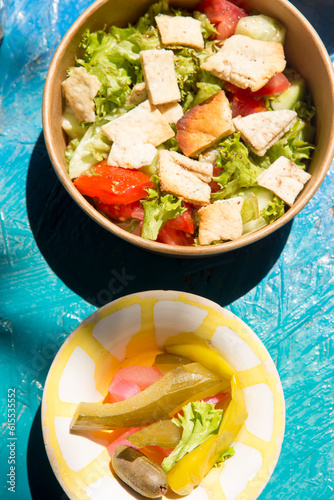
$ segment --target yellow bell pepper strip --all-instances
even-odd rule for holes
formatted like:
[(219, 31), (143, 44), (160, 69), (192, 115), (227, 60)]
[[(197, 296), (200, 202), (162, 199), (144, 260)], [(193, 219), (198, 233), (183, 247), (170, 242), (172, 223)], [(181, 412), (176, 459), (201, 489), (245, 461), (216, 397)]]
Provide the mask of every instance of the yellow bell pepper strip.
[(202, 399), (203, 394), (207, 396), (208, 389), (212, 396), (220, 391), (222, 383), (216, 374), (199, 363), (192, 363), (180, 366), (166, 374), (143, 391), (123, 401), (112, 403), (87, 403), (83, 402), (78, 405), (71, 422), (70, 430), (111, 430), (117, 428), (141, 427), (170, 417), (170, 413), (174, 414), (178, 407), (190, 398)]
[(179, 495), (186, 495), (190, 494), (194, 487), (200, 484), (202, 480), (224, 453), (230, 448), (246, 419), (247, 413), (244, 397), (237, 375), (233, 375), (231, 383), (232, 395), (232, 399), (226, 411), (219, 429), (218, 434), (210, 436), (206, 441), (186, 455), (178, 462), (177, 462), (167, 474), (168, 482), (171, 489)]
[(216, 352), (210, 348), (201, 345), (193, 344), (172, 344), (165, 347), (167, 353), (175, 354), (181, 356), (187, 357), (193, 361), (198, 362), (218, 375), (222, 379), (226, 379), (230, 380), (234, 373), (234, 371), (230, 365)]

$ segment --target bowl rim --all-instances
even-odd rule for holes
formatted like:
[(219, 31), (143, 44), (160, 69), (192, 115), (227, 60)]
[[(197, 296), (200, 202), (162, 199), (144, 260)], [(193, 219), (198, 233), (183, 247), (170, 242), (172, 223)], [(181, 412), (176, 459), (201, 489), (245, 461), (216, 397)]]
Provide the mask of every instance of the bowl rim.
[[(243, 235), (236, 240), (219, 243), (214, 245), (192, 246), (177, 246), (148, 240), (128, 232), (114, 223), (95, 209), (89, 202), (75, 187), (72, 181), (62, 168), (58, 158), (52, 132), (52, 100), (51, 87), (57, 66), (69, 41), (91, 15), (112, 0), (95, 0), (91, 5), (87, 7), (71, 26), (61, 40), (52, 58), (46, 77), (43, 94), (42, 109), (42, 118), (45, 143), (52, 165), (60, 181), (71, 197), (88, 216), (109, 232), (134, 245), (148, 251), (169, 256), (190, 257), (205, 257), (228, 252), (242, 248), (262, 239), (281, 228), (293, 219), (306, 205), (316, 193), (329, 171), (334, 155), (334, 141), (329, 142), (317, 176), (310, 189), (303, 196), (299, 196), (294, 204), (278, 219), (272, 223), (254, 232)], [(334, 73), (333, 66), (326, 48), (317, 32), (301, 12), (287, 0), (279, 0), (283, 7), (289, 10), (309, 32), (321, 56), (327, 76), (329, 80), (333, 107), (334, 107)], [(334, 137), (334, 118), (331, 123), (330, 136)]]
[[(264, 343), (255, 331), (239, 316), (217, 302), (208, 298), (194, 293), (171, 289), (153, 289), (149, 290), (136, 292), (117, 298), (95, 310), (83, 319), (70, 333), (59, 348), (49, 368), (43, 390), (41, 405), (41, 423), (43, 439), (50, 465), (58, 481), (68, 496), (74, 500), (77, 496), (73, 495), (65, 483), (54, 451), (52, 447), (49, 443), (49, 430), (46, 425), (48, 408), (47, 399), (48, 386), (52, 378), (53, 371), (61, 360), (64, 349), (70, 344), (78, 333), (84, 328), (91, 323), (97, 323), (102, 320), (108, 315), (108, 309), (112, 315), (114, 311), (120, 311), (128, 306), (122, 304), (133, 298), (138, 298), (136, 304), (144, 300), (156, 299), (156, 303), (163, 301), (180, 301), (179, 298), (185, 297), (187, 303), (203, 308), (211, 308), (223, 316), (231, 317), (244, 327), (252, 340), (258, 344), (263, 352), (267, 356), (265, 361), (261, 361), (261, 365), (265, 365), (266, 372), (274, 377), (276, 390), (281, 399), (280, 415), (281, 421), (281, 429), (280, 434), (276, 436), (277, 449), (274, 457), (268, 470), (268, 475), (260, 486), (254, 499), (259, 497), (271, 478), (278, 462), (281, 453), (285, 435), (286, 425), (286, 406), (284, 392), (282, 382), (278, 370), (270, 353)], [(62, 374), (66, 366), (62, 366)], [(121, 308), (116, 307), (121, 303)], [(279, 407), (275, 407), (278, 412)]]

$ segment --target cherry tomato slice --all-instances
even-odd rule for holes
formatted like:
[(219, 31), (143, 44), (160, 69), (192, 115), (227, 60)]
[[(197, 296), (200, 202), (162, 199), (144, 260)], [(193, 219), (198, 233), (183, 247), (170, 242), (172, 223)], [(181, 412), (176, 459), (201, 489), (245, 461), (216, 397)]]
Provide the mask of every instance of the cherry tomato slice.
[(175, 229), (166, 227), (166, 224), (159, 232), (158, 236), (157, 241), (167, 244), (172, 245), (187, 246), (191, 246), (194, 241), (193, 237), (188, 233)]

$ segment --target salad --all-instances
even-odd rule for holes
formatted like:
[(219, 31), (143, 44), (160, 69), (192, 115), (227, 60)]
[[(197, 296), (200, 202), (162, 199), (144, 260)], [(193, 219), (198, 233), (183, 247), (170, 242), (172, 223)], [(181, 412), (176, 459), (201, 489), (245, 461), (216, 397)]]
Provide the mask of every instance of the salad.
[(94, 32), (86, 31), (82, 38), (75, 67), (70, 68), (62, 87), (66, 104), (61, 124), (69, 139), (65, 153), (69, 175), (76, 187), (100, 213), (125, 230), (149, 240), (180, 246), (209, 245), (238, 239), (244, 234), (256, 231), (278, 219), (291, 207), (311, 176), (307, 170), (314, 148), (315, 110), (306, 81), (296, 70), (288, 66), (284, 56), (285, 27), (275, 19), (247, 9), (247, 0), (202, 0), (192, 12), (170, 6), (167, 1), (163, 0), (151, 6), (136, 23), (125, 28), (114, 26)]
[(180, 495), (188, 495), (202, 481), (209, 471), (234, 455), (233, 443), (247, 416), (246, 406), (241, 386), (236, 374), (221, 356), (202, 343), (168, 345), (163, 352), (158, 353), (152, 366), (130, 365), (129, 361), (113, 375), (106, 397), (102, 403), (79, 403), (71, 423), (71, 432), (87, 432), (106, 431), (110, 433), (108, 449), (111, 460), (111, 470), (135, 491), (149, 498), (157, 498), (165, 494), (168, 489)]

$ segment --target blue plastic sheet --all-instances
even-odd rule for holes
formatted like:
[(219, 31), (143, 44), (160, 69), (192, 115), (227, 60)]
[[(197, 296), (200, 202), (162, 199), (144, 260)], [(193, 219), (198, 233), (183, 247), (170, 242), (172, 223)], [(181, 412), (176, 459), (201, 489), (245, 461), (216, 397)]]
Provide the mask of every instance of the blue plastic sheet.
[[(0, 275), (0, 411), (4, 418), (1, 429), (0, 474), (0, 498), (13, 498), (10, 488), (10, 457), (15, 456), (15, 494), (20, 500), (67, 499), (53, 475), (44, 450), (40, 420), (40, 404), (46, 375), (57, 350), (68, 335), (83, 319), (104, 303), (132, 292), (150, 289), (168, 289), (183, 290), (202, 295), (230, 309), (250, 325), (266, 345), (277, 365), (282, 381), (286, 399), (286, 433), (281, 455), (273, 476), (261, 496), (261, 500), (306, 499), (328, 500), (334, 497), (334, 335), (334, 195), (334, 164), (316, 195), (293, 222), (265, 240), (234, 253), (202, 260), (167, 258), (146, 253), (116, 238), (95, 224), (74, 204), (57, 179), (48, 158), (42, 134), (41, 111), (43, 86), (49, 63), (59, 41), (76, 18), (89, 4), (89, 0), (9, 0), (0, 14), (5, 34), (0, 50)], [(295, 0), (295, 5), (302, 10), (320, 34), (330, 54), (334, 54), (334, 0)], [(14, 394), (16, 399), (14, 435), (10, 436), (7, 423), (8, 397)]]

